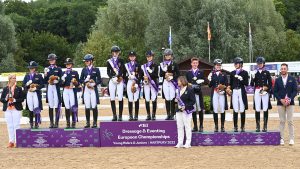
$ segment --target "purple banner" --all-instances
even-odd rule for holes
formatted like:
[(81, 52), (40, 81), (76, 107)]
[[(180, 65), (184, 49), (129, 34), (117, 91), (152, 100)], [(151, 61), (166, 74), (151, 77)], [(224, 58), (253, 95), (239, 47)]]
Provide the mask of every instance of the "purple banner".
[(99, 147), (100, 145), (99, 133), (99, 129), (39, 129), (35, 130), (27, 129), (18, 129), (17, 132), (17, 147), (39, 148), (60, 147)]
[(235, 132), (219, 133), (193, 133), (192, 138), (192, 146), (233, 146), (238, 145), (236, 146), (249, 145), (279, 145), (280, 143), (280, 133), (276, 131), (272, 132), (257, 132), (259, 133), (253, 132), (246, 132), (240, 133), (242, 132), (233, 133)]
[(176, 145), (177, 141), (177, 132), (176, 121), (135, 121), (133, 122), (101, 122), (100, 132), (101, 142), (101, 147), (125, 146), (172, 146)]

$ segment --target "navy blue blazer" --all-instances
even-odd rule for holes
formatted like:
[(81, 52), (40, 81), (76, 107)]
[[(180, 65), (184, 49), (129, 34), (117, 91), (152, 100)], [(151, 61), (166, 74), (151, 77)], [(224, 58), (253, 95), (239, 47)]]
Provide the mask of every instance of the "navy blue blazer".
[[(58, 76), (59, 78), (59, 83), (57, 84), (56, 85), (57, 94), (59, 99), (59, 105), (61, 102), (60, 91), (61, 81), (62, 71), (61, 67), (56, 66), (52, 68), (48, 67), (49, 71), (48, 73), (47, 71), (47, 76), (44, 77), (44, 82), (46, 85), (46, 90), (48, 87), (48, 83), (50, 76), (55, 75), (53, 76)], [(48, 103), (48, 92), (46, 92), (46, 103)]]
[[(189, 110), (190, 111), (194, 109), (195, 99), (195, 95), (193, 89), (189, 87), (187, 87), (185, 91), (180, 97), (183, 102), (185, 105), (185, 110)], [(180, 94), (180, 91), (179, 92)]]
[[(30, 80), (32, 80), (32, 84), (38, 84), (37, 90), (36, 91), (38, 98), (39, 102), (39, 106), (40, 110), (43, 110), (42, 101), (42, 92), (41, 90), (44, 86), (44, 80), (41, 74), (37, 73), (36, 72), (32, 78), (29, 73), (27, 74), (26, 74), (23, 80), (23, 81), (22, 85), (25, 91), (26, 95), (27, 95), (28, 90), (30, 87), (31, 86), (26, 86), (26, 83)], [(26, 110), (29, 110), (27, 103), (27, 100), (26, 103)]]
[[(86, 82), (84, 82), (88, 75), (90, 75), (90, 79), (93, 79), (95, 81), (96, 85), (100, 85), (102, 83), (101, 76), (99, 68), (93, 67), (92, 67), (91, 71), (87, 68), (89, 67), (86, 67), (82, 69), (79, 82), (84, 85), (83, 88), (82, 98), (84, 95), (84, 93)], [(95, 85), (94, 89), (96, 93), (97, 104), (100, 104), (98, 88)]]
[(279, 77), (275, 80), (274, 91), (274, 95), (277, 100), (277, 105), (282, 105), (280, 99), (284, 99), (286, 95), (291, 99), (291, 101), (290, 105), (294, 105), (294, 98), (297, 94), (297, 83), (294, 77), (293, 77), (289, 75), (288, 76), (287, 82), (285, 87), (281, 76)]

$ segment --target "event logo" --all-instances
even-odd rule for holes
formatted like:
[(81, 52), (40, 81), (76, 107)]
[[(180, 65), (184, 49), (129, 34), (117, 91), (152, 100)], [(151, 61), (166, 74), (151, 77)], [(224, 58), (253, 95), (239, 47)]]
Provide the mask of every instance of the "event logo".
[(205, 139), (203, 144), (206, 145), (212, 145), (214, 143), (212, 139), (208, 136), (207, 135), (206, 139)]
[(67, 142), (70, 143), (70, 144), (65, 145), (68, 147), (80, 147), (83, 145), (81, 144), (77, 144), (81, 141), (75, 137), (70, 138)]
[(111, 138), (113, 135), (113, 133), (108, 131), (106, 128), (102, 135), (104, 140), (107, 140), (105, 139), (110, 140), (111, 140)]
[(48, 141), (46, 140), (42, 137), (38, 137), (34, 142), (38, 144), (33, 144), (33, 147), (39, 147), (40, 148), (45, 147), (49, 147), (49, 144), (44, 144)]
[(255, 137), (257, 137), (254, 142), (254, 144), (264, 144), (265, 142), (263, 138), (262, 137), (264, 136), (260, 135), (256, 135)]
[(239, 144), (239, 142), (234, 135), (233, 135), (231, 139), (229, 140), (228, 144)]

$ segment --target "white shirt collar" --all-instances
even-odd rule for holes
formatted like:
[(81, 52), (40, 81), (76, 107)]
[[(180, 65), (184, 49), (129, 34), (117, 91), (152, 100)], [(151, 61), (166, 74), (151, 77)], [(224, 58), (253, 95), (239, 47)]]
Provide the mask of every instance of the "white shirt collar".
[(180, 97), (186, 90), (187, 86), (185, 86), (181, 88), (180, 91)]

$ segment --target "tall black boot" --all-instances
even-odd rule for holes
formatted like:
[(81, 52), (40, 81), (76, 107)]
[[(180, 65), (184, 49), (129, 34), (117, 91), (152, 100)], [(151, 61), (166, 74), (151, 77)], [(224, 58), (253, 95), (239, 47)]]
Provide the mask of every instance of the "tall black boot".
[(234, 132), (238, 132), (238, 112), (233, 111), (233, 116), (234, 128)]
[(60, 112), (58, 112), (58, 108), (55, 108), (55, 123), (54, 128), (59, 128), (59, 124)]
[(175, 112), (175, 99), (174, 99), (172, 100), (171, 101), (171, 113), (170, 120), (174, 120)]
[(117, 121), (116, 107), (115, 101), (114, 100), (109, 102), (111, 102), (111, 107), (113, 115), (112, 121)]
[(98, 110), (96, 106), (93, 110), (93, 124), (92, 128), (97, 128), (97, 124), (98, 114)]
[(38, 116), (39, 115), (35, 114), (35, 124), (34, 128), (37, 129), (39, 128), (38, 120)]
[(83, 128), (90, 128), (90, 109), (86, 108), (85, 110), (86, 120), (86, 126)]
[(129, 121), (133, 121), (133, 117), (132, 113), (133, 109), (133, 102), (130, 102), (128, 101), (129, 117)]
[(152, 120), (156, 120), (156, 114), (157, 104), (157, 100), (156, 100), (152, 102)]
[(72, 121), (71, 128), (75, 129), (76, 127), (76, 120), (77, 120), (75, 115), (73, 111), (72, 113), (70, 110), (70, 112), (72, 115)]
[(245, 132), (245, 116), (246, 118), (245, 112), (242, 112), (241, 115), (241, 132)]
[(170, 117), (171, 104), (171, 101), (169, 101), (165, 100), (165, 104), (167, 113), (167, 116), (165, 120), (170, 120), (171, 115)]
[(49, 107), (49, 114), (50, 124), (49, 128), (54, 128), (54, 122), (53, 115), (54, 109)]
[(134, 121), (138, 121), (139, 107), (139, 101), (138, 99), (135, 103), (135, 110)]
[(256, 132), (260, 132), (260, 112), (255, 111), (257, 112), (255, 112), (256, 126)]
[(199, 132), (203, 132), (203, 127), (204, 113), (202, 109), (200, 112), (199, 110), (199, 117), (200, 121)]
[(194, 128), (193, 126), (192, 132), (197, 132), (198, 131), (197, 118), (197, 112), (193, 112), (192, 115), (193, 122)]
[(123, 105), (123, 100), (121, 101), (119, 101), (119, 116), (118, 121), (122, 121)]
[(214, 132), (218, 132), (218, 113), (213, 112), (213, 116), (215, 125), (215, 129)]
[(33, 113), (34, 115), (33, 111), (30, 111), (29, 113), (30, 127), (32, 130), (33, 128)]
[(268, 111), (264, 111), (264, 126), (262, 131), (265, 132), (267, 132), (267, 128), (268, 118)]
[(150, 109), (150, 102), (147, 102), (146, 100), (145, 104), (147, 115), (146, 121), (147, 120), (151, 120)]
[(67, 122), (66, 126), (66, 129), (70, 129), (70, 109), (65, 109), (66, 119), (66, 124)]
[(225, 132), (225, 126), (224, 128), (225, 120), (225, 112), (223, 113), (221, 113), (221, 132)]

